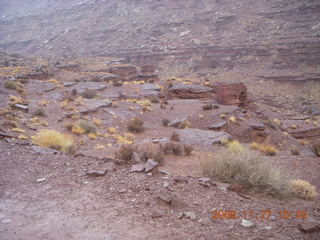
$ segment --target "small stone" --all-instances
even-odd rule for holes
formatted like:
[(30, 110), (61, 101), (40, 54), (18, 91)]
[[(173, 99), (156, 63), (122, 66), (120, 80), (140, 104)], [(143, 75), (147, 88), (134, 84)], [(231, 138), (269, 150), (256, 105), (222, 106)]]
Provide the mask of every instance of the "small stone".
[(199, 184), (205, 186), (206, 187), (210, 187), (210, 179), (208, 178), (200, 178), (199, 180)]
[(35, 180), (37, 181), (35, 182), (39, 183), (43, 182), (47, 179), (45, 178), (39, 178)]
[(14, 104), (14, 107), (17, 109), (25, 111), (28, 111), (29, 107), (28, 109), (28, 106), (20, 104)]
[(308, 222), (303, 222), (299, 224), (299, 229), (300, 229), (304, 232), (311, 232), (320, 230), (320, 222), (318, 221), (306, 221)]
[(163, 216), (160, 212), (152, 212), (151, 217), (154, 218), (159, 218)]
[(91, 171), (87, 171), (86, 174), (86, 175), (94, 177), (97, 177), (104, 176), (106, 173), (105, 169), (104, 171), (98, 170), (89, 170)]
[(185, 214), (187, 218), (189, 218), (191, 220), (195, 220), (196, 218), (196, 217), (195, 213), (191, 212), (186, 212)]
[(268, 230), (272, 230), (272, 226), (265, 226), (264, 229)]
[(158, 194), (158, 198), (163, 201), (169, 204), (171, 203), (172, 197), (170, 195), (163, 192), (162, 192)]
[(148, 159), (145, 165), (145, 172), (149, 172), (153, 170), (154, 168), (158, 166), (158, 162), (156, 162), (152, 159)]
[(245, 227), (251, 227), (255, 225), (252, 223), (252, 222), (245, 219), (242, 219), (241, 225)]
[(126, 193), (127, 191), (127, 189), (123, 188), (124, 189), (120, 189), (118, 193)]
[(143, 172), (145, 168), (145, 166), (143, 164), (139, 163), (140, 164), (136, 164), (132, 165), (131, 170), (130, 168), (130, 172)]

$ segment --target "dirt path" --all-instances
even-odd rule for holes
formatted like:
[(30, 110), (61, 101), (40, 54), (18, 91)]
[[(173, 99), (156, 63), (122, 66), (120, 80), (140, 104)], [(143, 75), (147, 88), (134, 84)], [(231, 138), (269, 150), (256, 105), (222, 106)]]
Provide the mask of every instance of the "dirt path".
[[(311, 217), (319, 216), (319, 201), (309, 202), (297, 200), (293, 201), (281, 201), (268, 198), (252, 196), (248, 199), (226, 190), (223, 184), (209, 188), (199, 185), (197, 178), (179, 178), (159, 173), (149, 176), (143, 173), (128, 173), (129, 166), (116, 166), (115, 172), (109, 171), (105, 177), (89, 177), (84, 175), (86, 170), (103, 168), (112, 164), (83, 157), (70, 157), (60, 154), (50, 154), (38, 153), (30, 146), (20, 146), (15, 143), (0, 142), (1, 160), (0, 181), (1, 185), (0, 196), (0, 235), (2, 240), (75, 239), (90, 239), (94, 240), (123, 239), (237, 239), (241, 236), (247, 239), (318, 239), (319, 233), (302, 233), (298, 228), (298, 224), (302, 220), (294, 219), (280, 219), (277, 212), (285, 208), (293, 212), (303, 208), (307, 210)], [(273, 215), (269, 220), (249, 219), (256, 225), (251, 228), (241, 227), (241, 219), (235, 220), (220, 220), (210, 221), (210, 212), (213, 208), (222, 209), (250, 209), (254, 210), (263, 209), (271, 209)], [(175, 204), (168, 205), (156, 197), (162, 192), (174, 196)], [(195, 214), (195, 220), (178, 216), (185, 212), (191, 212)], [(44, 182), (35, 182), (41, 178), (45, 178)]]

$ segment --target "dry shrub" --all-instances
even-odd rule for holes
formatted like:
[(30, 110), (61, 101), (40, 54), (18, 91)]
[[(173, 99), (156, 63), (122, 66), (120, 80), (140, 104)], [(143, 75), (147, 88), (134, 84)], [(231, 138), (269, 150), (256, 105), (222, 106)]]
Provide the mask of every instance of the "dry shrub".
[(177, 142), (181, 141), (180, 140), (180, 137), (178, 133), (177, 132), (173, 132), (170, 138), (170, 140)]
[(136, 117), (137, 118), (130, 119), (127, 124), (127, 127), (129, 131), (133, 132), (140, 133), (144, 131), (144, 123), (140, 118)]
[(294, 146), (291, 146), (290, 149), (291, 154), (297, 156), (301, 155), (300, 154), (299, 150)]
[(84, 133), (88, 134), (91, 133), (95, 134), (97, 133), (96, 126), (90, 122), (86, 120), (82, 120), (80, 121), (76, 124), (84, 130)]
[(91, 89), (85, 89), (81, 94), (82, 97), (88, 99), (92, 99), (96, 97), (97, 95), (96, 91)]
[(190, 145), (184, 144), (183, 148), (184, 146), (184, 151), (187, 156), (190, 156), (191, 155), (193, 151), (193, 147)]
[(250, 147), (255, 150), (258, 150), (259, 151), (265, 155), (270, 156), (274, 156), (279, 151), (272, 145), (266, 144), (262, 144), (254, 142), (252, 143), (251, 143)]
[(320, 142), (315, 142), (317, 143), (313, 143), (311, 146), (311, 149), (315, 155), (320, 156)]
[(136, 152), (139, 156), (142, 161), (147, 161), (148, 159), (152, 159), (160, 163), (163, 161), (164, 157), (164, 153), (162, 149), (160, 144), (157, 144), (150, 142), (146, 143), (142, 143), (135, 146), (135, 150)]
[(9, 80), (10, 81), (6, 81), (4, 84), (4, 87), (8, 89), (15, 90), (19, 92), (22, 92), (23, 90), (22, 86), (20, 86), (22, 85), (13, 81)]
[(166, 127), (167, 127), (170, 121), (167, 119), (163, 119), (162, 121), (162, 125)]
[(203, 172), (206, 176), (219, 179), (220, 180), (228, 182), (240, 183), (248, 189), (254, 192), (263, 192), (275, 196), (285, 196), (290, 194), (289, 180), (288, 180), (287, 176), (282, 173), (276, 168), (263, 156), (258, 152), (249, 149), (249, 148), (244, 147), (239, 151), (235, 151), (228, 148), (222, 148), (216, 152), (202, 155), (202, 166)]
[(34, 109), (31, 114), (33, 115), (31, 116), (35, 116), (46, 117), (47, 115), (45, 111), (42, 107), (41, 107)]
[(134, 150), (134, 146), (131, 144), (122, 144), (118, 150), (116, 154), (116, 157), (123, 160), (127, 161), (131, 160)]
[(185, 121), (181, 121), (178, 125), (177, 128), (182, 129), (190, 128), (191, 126), (190, 122), (187, 120), (183, 120)]
[(37, 145), (41, 147), (45, 147), (61, 151), (68, 152), (72, 152), (72, 149), (74, 149), (74, 141), (72, 137), (68, 135), (64, 134), (61, 134), (59, 131), (43, 129), (38, 131), (36, 135), (31, 137), (32, 139), (32, 143)]
[(297, 179), (298, 180), (294, 180), (290, 181), (292, 190), (294, 194), (306, 200), (308, 200), (312, 199), (317, 195), (315, 186), (314, 186), (308, 182), (303, 180)]
[(237, 153), (235, 152), (241, 152), (245, 151), (245, 147), (242, 145), (241, 145), (239, 141), (235, 140), (234, 141), (228, 142), (224, 145), (226, 145), (228, 149), (228, 151), (229, 151)]
[[(188, 146), (187, 145), (177, 142), (173, 141), (169, 141), (162, 144), (162, 149), (165, 154), (173, 154), (179, 156), (187, 155), (187, 153), (185, 151), (185, 146)], [(191, 150), (187, 147), (187, 151)]]
[(202, 108), (205, 112), (207, 110), (212, 110), (213, 108), (213, 104), (212, 103), (208, 103), (208, 104), (202, 106)]
[(159, 103), (160, 102), (159, 97), (155, 96), (156, 95), (152, 95), (147, 98), (149, 99), (151, 103)]

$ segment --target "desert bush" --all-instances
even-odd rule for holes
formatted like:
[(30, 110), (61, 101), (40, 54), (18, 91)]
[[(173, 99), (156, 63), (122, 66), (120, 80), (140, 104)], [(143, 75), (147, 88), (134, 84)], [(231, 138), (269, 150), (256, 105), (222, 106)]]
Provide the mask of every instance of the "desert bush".
[(14, 81), (8, 80), (10, 81), (6, 81), (4, 84), (4, 87), (8, 89), (15, 90), (19, 92), (22, 92), (23, 90), (22, 86), (18, 83)]
[(90, 122), (86, 120), (82, 120), (80, 121), (76, 124), (84, 130), (84, 133), (88, 134), (91, 133), (96, 134), (97, 132), (96, 126)]
[(193, 147), (191, 145), (185, 144), (183, 146), (185, 154), (188, 156), (190, 156), (191, 155), (193, 151)]
[(191, 155), (192, 150), (191, 149), (188, 145), (178, 142), (173, 141), (169, 141), (162, 144), (162, 149), (165, 154), (173, 154), (179, 156), (188, 155), (186, 151), (184, 150), (187, 150)]
[(156, 95), (152, 95), (147, 98), (149, 99), (151, 103), (159, 103), (160, 102), (159, 97), (155, 96)]
[(31, 116), (37, 116), (46, 117), (47, 115), (45, 111), (42, 107), (41, 107), (34, 109), (31, 114), (33, 115)]
[(147, 161), (148, 159), (152, 159), (160, 163), (163, 161), (164, 157), (164, 153), (162, 149), (160, 144), (157, 144), (150, 142), (147, 143), (139, 144), (135, 146), (135, 150), (136, 152), (139, 156), (142, 161)]
[(212, 110), (213, 108), (213, 104), (209, 103), (205, 105), (203, 105), (202, 109), (205, 110)]
[(166, 127), (166, 125), (167, 127), (170, 121), (167, 119), (163, 119), (162, 121), (162, 125)]
[(306, 200), (308, 200), (312, 199), (317, 195), (315, 186), (314, 186), (308, 182), (303, 180), (297, 179), (298, 180), (294, 180), (290, 181), (291, 186), (293, 193), (297, 196), (302, 198)]
[(204, 154), (201, 156), (202, 163), (201, 163), (204, 175), (224, 181), (229, 182), (241, 183), (247, 189), (254, 192), (264, 192), (276, 196), (286, 196), (290, 194), (289, 180), (288, 180), (287, 176), (282, 173), (276, 168), (262, 155), (260, 153), (243, 146), (242, 151), (235, 151), (231, 148), (220, 148), (217, 152)]
[(190, 128), (191, 126), (190, 122), (187, 120), (183, 120), (185, 121), (181, 121), (178, 125), (177, 128), (182, 129)]
[(224, 145), (227, 146), (228, 150), (228, 151), (235, 152), (233, 153), (241, 152), (245, 151), (245, 147), (242, 145), (241, 144), (239, 141), (235, 140), (234, 141), (228, 142)]
[(96, 97), (97, 95), (96, 91), (91, 89), (88, 89), (88, 88), (84, 90), (81, 94), (82, 97), (88, 99), (92, 99)]
[(144, 122), (139, 118), (138, 117), (130, 119), (127, 123), (127, 127), (129, 131), (133, 132), (140, 133), (144, 131)]
[(72, 137), (68, 135), (65, 134), (61, 134), (60, 132), (53, 130), (42, 129), (37, 132), (36, 135), (31, 137), (32, 139), (32, 143), (37, 145), (41, 147), (45, 147), (61, 151), (68, 152), (72, 152), (72, 149), (74, 149), (74, 141)]
[(300, 153), (298, 149), (294, 146), (291, 146), (290, 149), (291, 154), (296, 156), (300, 155)]
[(123, 160), (127, 161), (131, 160), (134, 150), (134, 148), (132, 144), (122, 144), (118, 150), (116, 154), (116, 157)]
[(311, 144), (311, 149), (315, 155), (320, 156), (320, 142), (316, 142), (316, 143)]
[(177, 132), (173, 132), (170, 138), (170, 140), (177, 142), (181, 141), (180, 140), (180, 137), (178, 133)]
[(275, 156), (278, 151), (274, 146), (267, 144), (262, 144), (254, 142), (252, 143), (251, 143), (250, 147), (255, 150), (257, 150), (264, 154), (264, 155), (271, 156)]

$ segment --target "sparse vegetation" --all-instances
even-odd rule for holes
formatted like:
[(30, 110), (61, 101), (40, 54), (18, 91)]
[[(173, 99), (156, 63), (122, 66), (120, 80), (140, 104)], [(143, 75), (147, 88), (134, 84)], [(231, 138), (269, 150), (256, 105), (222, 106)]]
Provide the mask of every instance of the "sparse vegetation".
[(61, 151), (68, 153), (72, 152), (72, 149), (74, 149), (74, 141), (72, 137), (68, 135), (64, 134), (62, 134), (55, 130), (51, 130), (43, 129), (38, 131), (36, 135), (31, 137), (32, 139), (33, 144), (35, 144), (41, 147), (45, 147)]
[(167, 119), (163, 119), (162, 121), (162, 125), (166, 127), (167, 127), (170, 121)]
[(177, 142), (181, 141), (180, 140), (180, 138), (178, 137), (180, 137), (178, 133), (177, 132), (173, 132), (170, 138), (170, 140)]
[(116, 154), (116, 157), (123, 160), (127, 161), (131, 160), (134, 150), (134, 148), (132, 144), (122, 144), (118, 150)]
[(190, 156), (191, 155), (193, 151), (193, 147), (190, 145), (184, 144), (183, 146), (185, 154), (188, 156)]
[(151, 142), (146, 143), (137, 145), (136, 144), (135, 150), (136, 152), (139, 156), (142, 161), (147, 161), (148, 159), (152, 159), (160, 163), (163, 161), (164, 157), (164, 153), (160, 145), (159, 144), (155, 144)]
[(312, 144), (311, 145), (311, 149), (316, 156), (320, 156), (320, 142), (316, 142)]
[(191, 126), (190, 122), (187, 120), (183, 120), (185, 121), (180, 122), (177, 127), (177, 128), (182, 129), (190, 128)]
[(296, 156), (300, 155), (300, 153), (298, 149), (296, 148), (298, 147), (292, 146), (291, 145), (290, 150), (291, 154)]
[(203, 105), (202, 109), (206, 111), (207, 110), (212, 110), (213, 108), (213, 104), (209, 103), (205, 105)]
[(81, 94), (82, 97), (88, 99), (92, 99), (96, 97), (97, 95), (96, 91), (91, 89), (88, 89), (88, 88), (84, 90)]
[(222, 148), (216, 152), (202, 155), (202, 167), (203, 171), (206, 176), (216, 178), (223, 181), (239, 183), (247, 188), (248, 190), (256, 192), (264, 192), (276, 196), (285, 196), (290, 194), (289, 181), (286, 175), (283, 174), (268, 161), (258, 152), (251, 150), (244, 146), (235, 148), (232, 144), (226, 148)]
[(151, 103), (159, 103), (160, 102), (159, 97), (155, 96), (156, 95), (153, 95), (149, 96), (148, 100), (149, 99)]
[(132, 132), (139, 133), (143, 132), (144, 130), (144, 123), (140, 118), (136, 117), (137, 118), (133, 118), (128, 121), (127, 126), (128, 130)]
[(31, 116), (35, 116), (46, 117), (47, 115), (44, 109), (45, 108), (39, 107), (35, 109), (34, 109), (31, 114), (33, 115)]
[(20, 92), (24, 91), (23, 90), (22, 86), (20, 86), (22, 85), (14, 81), (10, 80), (8, 82), (7, 80), (4, 84), (4, 87), (8, 89), (13, 90)]
[(296, 179), (298, 180), (294, 180), (290, 181), (292, 190), (294, 194), (306, 200), (308, 200), (312, 199), (317, 195), (315, 186), (314, 186), (308, 182), (300, 179)]
[(97, 132), (95, 125), (94, 125), (90, 122), (86, 120), (82, 120), (78, 122), (77, 125), (83, 129), (85, 134), (91, 133), (96, 134)]
[(262, 144), (254, 142), (252, 143), (251, 143), (250, 147), (255, 150), (257, 150), (264, 154), (264, 155), (271, 156), (275, 156), (278, 151), (273, 145), (267, 144)]

